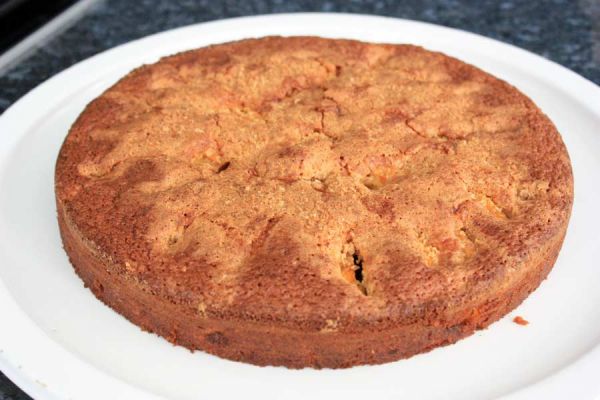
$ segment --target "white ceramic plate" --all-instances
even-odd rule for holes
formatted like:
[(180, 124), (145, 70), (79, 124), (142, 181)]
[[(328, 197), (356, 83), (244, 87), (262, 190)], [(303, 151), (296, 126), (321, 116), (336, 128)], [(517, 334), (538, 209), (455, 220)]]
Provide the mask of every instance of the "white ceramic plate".
[[(0, 369), (36, 399), (116, 399), (309, 398), (342, 397), (347, 399), (482, 398), (598, 398), (600, 394), (600, 235), (600, 88), (566, 69), (520, 49), (469, 33), (412, 21), (355, 15), (300, 14), (241, 18), (191, 26), (162, 33), (120, 46), (80, 63), (53, 77), (19, 100), (0, 117), (0, 333)], [(161, 56), (214, 43), (273, 34), (355, 38), (370, 41), (417, 44), (458, 57), (512, 83), (528, 95), (550, 116), (563, 136), (573, 161), (576, 186), (575, 204), (568, 234), (557, 264), (547, 280), (518, 309), (486, 330), (453, 345), (395, 363), (342, 370), (288, 370), (284, 368), (262, 368), (223, 360), (200, 352), (192, 353), (142, 331), (96, 300), (74, 273), (62, 249), (55, 217), (53, 170), (57, 153), (68, 129), (85, 105), (132, 68), (156, 60)], [(531, 321), (524, 328), (510, 321), (517, 314)]]

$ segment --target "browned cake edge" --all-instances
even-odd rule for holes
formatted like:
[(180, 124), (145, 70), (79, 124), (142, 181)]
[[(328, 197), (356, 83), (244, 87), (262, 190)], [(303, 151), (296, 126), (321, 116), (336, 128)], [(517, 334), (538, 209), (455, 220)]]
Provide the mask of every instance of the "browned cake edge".
[(313, 367), (318, 368), (343, 368), (363, 364), (378, 364), (402, 359), (444, 345), (450, 344), (488, 326), (518, 306), (545, 279), (555, 262), (564, 238), (566, 227), (539, 249), (539, 256), (527, 260), (521, 267), (528, 271), (504, 291), (493, 295), (475, 307), (456, 312), (451, 320), (431, 324), (424, 321), (409, 325), (403, 325), (377, 331), (367, 328), (363, 332), (347, 333), (330, 331), (310, 332), (278, 327), (259, 322), (221, 319), (207, 317), (200, 320), (192, 308), (181, 307), (149, 292), (130, 277), (119, 272), (123, 270), (114, 265), (99, 250), (84, 240), (70, 221), (62, 204), (57, 200), (58, 219), (61, 235), (65, 249), (76, 272), (97, 298), (135, 324), (147, 331), (156, 333), (173, 343), (192, 350), (199, 349), (227, 359), (261, 365), (275, 365), (293, 368)]

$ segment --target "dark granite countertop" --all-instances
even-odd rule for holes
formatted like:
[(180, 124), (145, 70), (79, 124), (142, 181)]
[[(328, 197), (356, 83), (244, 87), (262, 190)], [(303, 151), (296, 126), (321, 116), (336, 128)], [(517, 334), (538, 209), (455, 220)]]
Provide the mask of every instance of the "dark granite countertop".
[[(239, 16), (272, 13), (314, 11), (376, 14), (424, 21), (466, 30), (516, 45), (559, 63), (600, 85), (600, 0), (552, 0), (540, 1), (518, 0), (509, 1), (477, 0), (407, 0), (403, 1), (381, 0), (352, 1), (336, 0), (257, 0), (241, 1), (182, 0), (177, 2), (144, 0), (137, 1), (99, 0), (71, 27), (35, 51), (15, 66), (0, 75), (0, 114), (20, 97), (43, 81), (71, 65), (104, 50), (134, 39), (173, 28), (200, 22)], [(20, 400), (29, 398), (0, 373), (0, 400)]]

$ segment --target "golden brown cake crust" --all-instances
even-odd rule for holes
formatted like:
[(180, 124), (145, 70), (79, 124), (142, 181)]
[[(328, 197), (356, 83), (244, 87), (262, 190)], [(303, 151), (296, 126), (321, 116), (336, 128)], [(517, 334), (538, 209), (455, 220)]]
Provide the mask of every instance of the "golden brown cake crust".
[(218, 45), (178, 54), (133, 71), (87, 106), (71, 129), (60, 152), (56, 168), (56, 194), (59, 222), (64, 246), (78, 274), (97, 297), (141, 327), (191, 349), (201, 349), (223, 357), (264, 365), (339, 367), (396, 360), (452, 342), (490, 324), (520, 303), (545, 278), (555, 261), (565, 233), (573, 199), (572, 176), (568, 154), (554, 125), (531, 101), (512, 86), (458, 60), (414, 46), (377, 44), (309, 37), (268, 37)]

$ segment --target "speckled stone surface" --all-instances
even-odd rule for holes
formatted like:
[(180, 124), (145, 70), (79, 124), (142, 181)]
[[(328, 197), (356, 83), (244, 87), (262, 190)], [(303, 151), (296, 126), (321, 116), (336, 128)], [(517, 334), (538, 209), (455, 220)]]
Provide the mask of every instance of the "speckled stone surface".
[[(600, 85), (600, 0), (504, 1), (482, 0), (415, 0), (395, 1), (387, 0), (357, 1), (331, 0), (327, 1), (299, 0), (200, 1), (185, 0), (174, 2), (145, 0), (135, 1), (101, 0), (70, 28), (47, 43), (11, 69), (0, 75), (0, 114), (20, 97), (43, 81), (78, 61), (125, 42), (157, 32), (194, 23), (238, 16), (273, 13), (312, 11), (360, 13), (381, 15), (425, 21), (470, 31), (521, 47), (564, 65)], [(29, 398), (0, 373), (0, 400), (20, 400)]]

